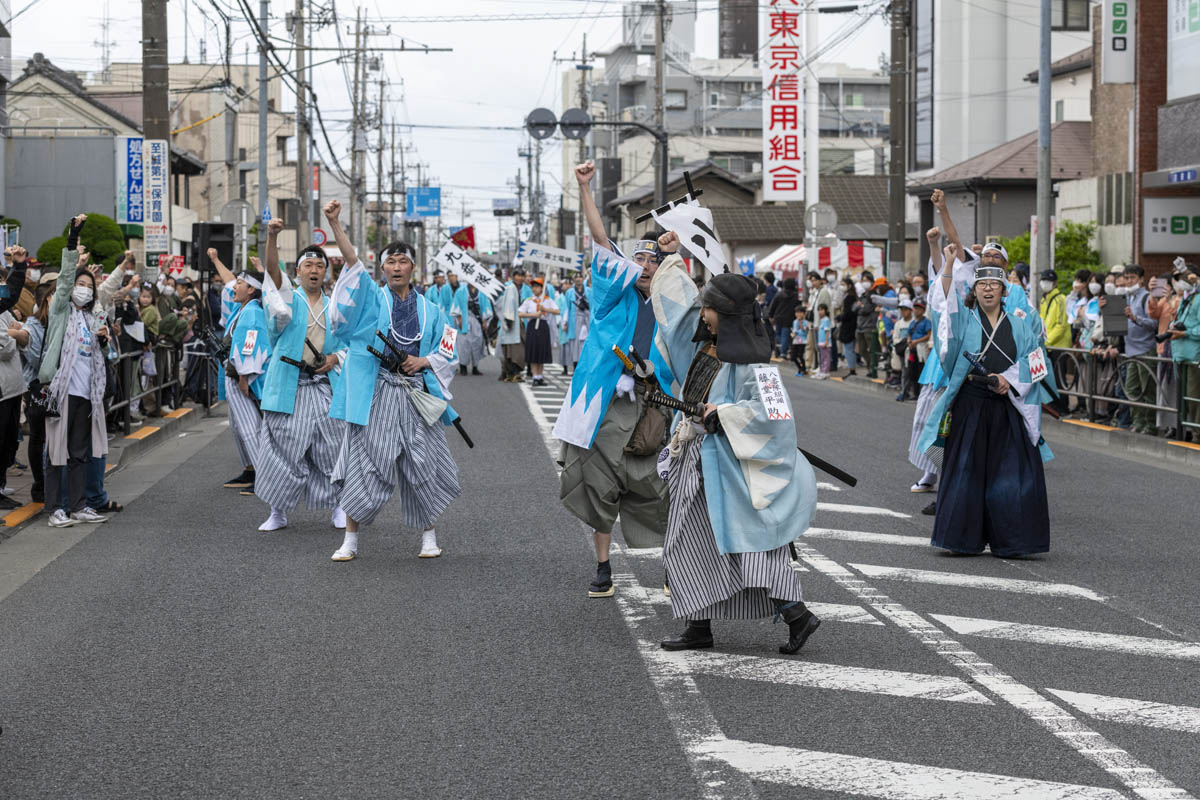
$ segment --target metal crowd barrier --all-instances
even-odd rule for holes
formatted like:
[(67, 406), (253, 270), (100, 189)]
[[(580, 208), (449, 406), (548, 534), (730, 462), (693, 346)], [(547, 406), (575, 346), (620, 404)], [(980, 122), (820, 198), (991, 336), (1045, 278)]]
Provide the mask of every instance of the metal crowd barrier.
[[(1084, 410), (1089, 421), (1095, 422), (1118, 412), (1120, 406), (1143, 408), (1165, 414), (1174, 419), (1175, 439), (1183, 440), (1185, 429), (1200, 433), (1200, 396), (1189, 396), (1186, 391), (1189, 376), (1200, 369), (1200, 364), (1183, 363), (1153, 355), (1130, 357), (1121, 354), (1111, 357), (1079, 348), (1046, 347), (1054, 367), (1060, 395), (1076, 399), (1078, 404), (1072, 413)], [(1123, 396), (1126, 377), (1130, 370), (1139, 370), (1148, 379), (1142, 399), (1133, 399), (1115, 394), (1119, 387)], [(1116, 371), (1111, 394), (1101, 391), (1100, 378), (1111, 365)], [(1165, 392), (1161, 389), (1168, 375), (1175, 377), (1173, 391)]]
[(131, 403), (153, 395), (158, 409), (162, 408), (163, 390), (173, 386), (181, 393), (183, 388), (180, 372), (181, 348), (169, 343), (157, 343), (151, 351), (155, 354), (156, 374), (147, 389), (141, 389), (140, 382), (141, 372), (139, 364), (144, 354), (141, 350), (121, 354), (114, 366), (118, 380), (117, 400), (108, 406), (107, 413), (118, 412), (118, 418), (127, 436), (131, 431)]

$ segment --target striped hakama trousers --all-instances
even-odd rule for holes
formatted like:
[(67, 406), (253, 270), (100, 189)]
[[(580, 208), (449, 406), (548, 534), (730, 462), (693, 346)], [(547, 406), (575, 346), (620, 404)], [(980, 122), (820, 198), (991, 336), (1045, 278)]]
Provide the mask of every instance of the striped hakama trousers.
[(370, 524), (395, 492), (399, 494), (404, 525), (424, 530), (432, 527), (437, 518), (461, 492), (456, 465), (452, 460), (443, 426), (439, 420), (428, 426), (409, 397), (406, 385), (424, 389), (420, 377), (407, 377), (380, 370), (367, 426), (347, 423), (333, 473), (334, 490), (340, 490), (340, 506), (349, 517), (360, 524)]
[(237, 381), (225, 375), (225, 398), (228, 405), (230, 426), (234, 436), (242, 466), (256, 467), (258, 448), (258, 433), (261, 417), (259, 409), (254, 399), (242, 394)]
[(468, 320), (468, 332), (460, 335), (458, 353), (460, 366), (469, 368), (476, 367), (488, 353), (484, 333), (478, 318), (471, 314)]
[(721, 554), (717, 548), (703, 489), (700, 462), (702, 436), (685, 443), (679, 455), (672, 459), (667, 480), (671, 504), (663, 557), (669, 585), (673, 616), (690, 620), (713, 619), (750, 619), (774, 616), (777, 609), (775, 600), (790, 602), (803, 600), (800, 579), (792, 567), (787, 546), (764, 552)]
[(329, 381), (326, 377), (301, 377), (297, 387), (293, 413), (265, 411), (259, 430), (257, 476), (255, 487), (257, 496), (272, 507), (286, 512), (295, 509), (303, 496), (309, 509), (333, 508), (337, 500), (331, 478), (344, 435), (345, 423), (328, 416), (333, 393)]
[(938, 468), (918, 445), (923, 433), (928, 419), (939, 399), (943, 390), (936, 389), (932, 384), (922, 384), (920, 390), (914, 414), (908, 457), (911, 464), (925, 472), (938, 473)]

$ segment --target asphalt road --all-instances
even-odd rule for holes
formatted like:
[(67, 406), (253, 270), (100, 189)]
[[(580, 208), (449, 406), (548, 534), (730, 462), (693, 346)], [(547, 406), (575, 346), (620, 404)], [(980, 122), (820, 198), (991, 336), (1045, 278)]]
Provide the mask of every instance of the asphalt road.
[(136, 499), (108, 525), (59, 532), (37, 524), (0, 545), (0, 798), (282, 797), (907, 797), (1189, 797), (1200, 792), (1200, 606), (1194, 574), (1200, 555), (1196, 476), (1060, 443), (1047, 473), (1052, 506), (1052, 551), (1023, 561), (945, 556), (925, 545), (932, 520), (918, 514), (929, 498), (907, 491), (916, 476), (905, 459), (912, 406), (845, 385), (788, 379), (804, 446), (860, 477), (858, 488), (822, 489), (816, 530), (801, 540), (801, 580), (826, 622), (796, 659), (775, 652), (785, 629), (770, 622), (715, 623), (718, 649), (702, 655), (666, 656), (655, 642), (678, 628), (661, 593), (661, 562), (655, 552), (615, 553), (618, 596), (589, 601), (590, 536), (558, 503), (555, 467), (543, 437), (562, 390), (497, 384), (491, 361), (487, 377), (456, 380), (456, 403), (478, 447), (470, 451), (450, 433), (465, 492), (437, 526), (445, 557), (418, 561), (419, 533), (401, 528), (394, 506), (362, 535), (360, 559), (343, 565), (328, 560), (341, 538), (322, 513), (297, 512), (285, 531), (259, 535), (263, 504), (219, 487), (237, 468), (228, 432), (197, 419), (185, 439), (114, 475), (111, 486)]

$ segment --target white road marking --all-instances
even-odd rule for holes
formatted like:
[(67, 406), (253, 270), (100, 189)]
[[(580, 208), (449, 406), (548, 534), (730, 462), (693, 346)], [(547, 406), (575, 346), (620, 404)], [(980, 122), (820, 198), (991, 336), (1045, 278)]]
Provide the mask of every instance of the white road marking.
[(681, 651), (665, 654), (667, 659), (692, 672), (744, 680), (759, 681), (777, 684), (963, 703), (993, 705), (992, 701), (969, 686), (967, 682), (956, 677), (808, 662), (788, 659), (696, 651)]
[(842, 487), (831, 483), (818, 481), (816, 485), (819, 490), (832, 491), (837, 492), (842, 491)]
[(1091, 717), (1107, 721), (1192, 733), (1200, 733), (1200, 708), (1167, 704), (1140, 700), (1052, 689), (1046, 690)]
[(817, 502), (817, 510), (850, 514), (883, 516), (902, 519), (910, 519), (911, 515), (879, 507), (852, 505)]
[[(1193, 798), (1190, 794), (1086, 726), (1064, 708), (1051, 701), (983, 659), (920, 615), (897, 603), (841, 565), (801, 541), (797, 545), (802, 557), (813, 569), (826, 575), (879, 614), (919, 640), (921, 644), (963, 672), (979, 686), (1019, 710), (1036, 723), (1052, 733), (1086, 759), (1103, 769), (1138, 795), (1147, 798)], [(984, 798), (1006, 795), (986, 792)]]
[(707, 756), (722, 760), (761, 781), (803, 787), (821, 791), (895, 800), (967, 800), (976, 798), (1014, 800), (1116, 800), (1125, 796), (1116, 790), (897, 762), (864, 757), (724, 739), (714, 739), (704, 743), (700, 749)]
[(870, 577), (901, 581), (1004, 591), (1017, 593), (1075, 598), (1104, 602), (1107, 598), (1087, 588), (1069, 584), (983, 576), (930, 570), (910, 569), (874, 565), (850, 563), (850, 567)]
[(617, 588), (615, 598), (686, 757), (705, 800), (753, 800), (758, 794), (753, 784), (746, 775), (726, 759), (709, 752), (710, 742), (727, 741), (710, 708), (699, 691), (692, 676), (655, 643), (651, 642), (645, 623), (656, 616), (649, 603), (650, 592), (639, 585), (632, 575), (627, 573), (613, 573), (613, 581)]
[(922, 546), (927, 548), (930, 544), (929, 535), (917, 536), (878, 533), (873, 532), (823, 528), (810, 528), (801, 535), (806, 538), (813, 538), (850, 541), (877, 544), (908, 546)]
[[(835, 621), (839, 622), (880, 626), (885, 624), (860, 605), (807, 602), (807, 607), (820, 617), (823, 622)], [(670, 598), (663, 592), (654, 587), (647, 590), (646, 602), (659, 606), (670, 606)]]
[(1038, 644), (1044, 644), (1155, 657), (1200, 661), (1200, 644), (1196, 643), (1117, 634), (945, 615), (929, 615), (959, 634)]

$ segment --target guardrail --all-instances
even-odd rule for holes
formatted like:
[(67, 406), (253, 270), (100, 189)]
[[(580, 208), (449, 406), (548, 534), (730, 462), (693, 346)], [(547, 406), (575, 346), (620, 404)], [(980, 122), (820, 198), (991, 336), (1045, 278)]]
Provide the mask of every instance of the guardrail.
[[(1174, 439), (1183, 440), (1185, 431), (1190, 430), (1200, 438), (1200, 396), (1189, 396), (1186, 391), (1189, 377), (1200, 369), (1200, 365), (1174, 361), (1154, 355), (1129, 357), (1121, 354), (1112, 356), (1078, 348), (1061, 348), (1047, 347), (1047, 351), (1053, 363), (1060, 395), (1075, 399), (1078, 404), (1074, 410), (1083, 409), (1089, 421), (1096, 422), (1118, 413), (1121, 406), (1152, 410), (1173, 420)], [(1130, 370), (1137, 370), (1143, 381), (1137, 382), (1146, 388), (1135, 398), (1129, 397), (1124, 389)]]

